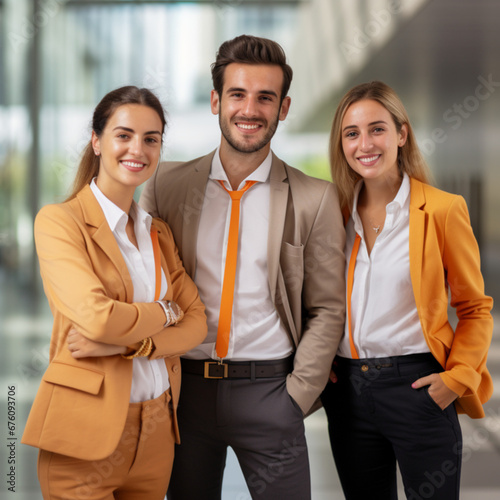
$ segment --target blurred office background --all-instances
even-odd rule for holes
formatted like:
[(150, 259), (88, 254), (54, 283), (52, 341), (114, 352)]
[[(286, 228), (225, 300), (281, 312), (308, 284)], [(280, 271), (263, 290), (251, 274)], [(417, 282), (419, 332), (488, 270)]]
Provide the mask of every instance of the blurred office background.
[[(36, 477), (36, 451), (19, 443), (29, 408), (47, 363), (51, 319), (39, 278), (32, 234), (33, 218), (42, 205), (64, 200), (76, 170), (79, 154), (90, 137), (89, 123), (94, 106), (108, 90), (130, 83), (155, 89), (170, 114), (164, 159), (190, 159), (213, 150), (219, 141), (218, 119), (210, 114), (210, 65), (221, 42), (243, 33), (274, 38), (284, 47), (294, 71), (291, 112), (278, 131), (272, 147), (282, 159), (312, 175), (328, 178), (327, 144), (330, 125), (339, 98), (354, 84), (379, 78), (395, 88), (405, 103), (438, 186), (466, 197), (474, 230), (480, 245), (487, 293), (500, 300), (500, 119), (500, 2), (493, 0), (223, 0), (175, 1), (61, 0), (0, 0), (0, 381), (0, 457), (0, 498), (7, 498), (8, 447), (7, 402), (8, 386), (16, 386), (16, 499), (40, 499)], [(500, 399), (496, 394), (487, 407), (487, 418), (480, 421), (462, 420), (465, 446), (463, 482), (465, 499), (497, 499), (500, 491)], [(327, 443), (324, 414), (319, 412), (307, 420), (315, 500), (342, 498)], [(225, 484), (224, 500), (244, 500), (250, 498), (233, 457), (229, 458)], [(500, 335), (496, 326), (489, 367), (500, 384)]]

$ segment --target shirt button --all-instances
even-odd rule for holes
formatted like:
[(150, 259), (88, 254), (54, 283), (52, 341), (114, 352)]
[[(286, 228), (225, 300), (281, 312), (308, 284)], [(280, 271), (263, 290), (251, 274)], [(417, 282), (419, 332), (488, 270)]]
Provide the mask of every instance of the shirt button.
[(172, 370), (175, 374), (176, 373), (179, 371), (179, 365), (175, 364), (177, 365), (173, 365)]
[(365, 364), (364, 363), (361, 367), (361, 369), (363, 372), (367, 372), (369, 370), (369, 366)]

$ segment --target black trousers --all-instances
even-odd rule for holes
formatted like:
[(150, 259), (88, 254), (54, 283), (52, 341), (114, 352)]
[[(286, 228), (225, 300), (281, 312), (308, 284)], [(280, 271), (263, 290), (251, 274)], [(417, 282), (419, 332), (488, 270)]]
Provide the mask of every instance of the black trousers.
[(231, 446), (236, 454), (252, 498), (270, 500), (282, 499), (293, 500), (307, 500), (311, 498), (310, 473), (302, 411), (289, 395), (286, 389), (286, 376), (271, 378), (219, 380), (205, 379), (201, 376), (183, 372), (182, 388), (178, 410), (181, 444), (176, 446), (174, 464), (168, 494), (168, 500), (220, 500), (227, 448)]
[(329, 382), (321, 398), (328, 418), (331, 447), (346, 500), (370, 499), (391, 500), (397, 499), (396, 473), (396, 460), (400, 469), (407, 499), (412, 500), (432, 499), (453, 500), (459, 498), (462, 443), (461, 431), (454, 405), (450, 405), (443, 411), (431, 398), (426, 387), (416, 390), (411, 387), (412, 382), (423, 376), (443, 371), (441, 367), (431, 354), (417, 354), (405, 356), (353, 360), (336, 357), (333, 368), (339, 378), (336, 384)]

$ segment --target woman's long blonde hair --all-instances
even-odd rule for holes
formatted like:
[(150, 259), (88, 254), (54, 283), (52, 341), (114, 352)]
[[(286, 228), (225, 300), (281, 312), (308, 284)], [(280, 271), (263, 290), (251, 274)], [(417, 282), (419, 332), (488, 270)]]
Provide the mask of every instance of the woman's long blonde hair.
[[(109, 119), (116, 109), (120, 106), (128, 104), (137, 104), (146, 106), (156, 111), (162, 123), (162, 134), (166, 125), (166, 120), (163, 108), (159, 100), (153, 92), (145, 88), (139, 88), (135, 86), (125, 86), (114, 90), (105, 95), (96, 107), (93, 114), (92, 125), (92, 129), (99, 138), (103, 132)], [(95, 154), (90, 140), (83, 152), (81, 160), (74, 181), (71, 192), (66, 201), (73, 199), (76, 195), (85, 185), (90, 183), (93, 178), (98, 175), (100, 160)]]
[(404, 123), (408, 130), (407, 139), (404, 145), (398, 148), (398, 166), (401, 174), (406, 173), (411, 177), (415, 178), (425, 183), (430, 183), (431, 175), (428, 167), (419, 149), (406, 111), (401, 101), (394, 90), (385, 83), (378, 81), (373, 81), (355, 86), (344, 95), (337, 108), (332, 126), (329, 143), (329, 154), (332, 177), (338, 188), (339, 200), (342, 208), (351, 210), (354, 196), (354, 188), (361, 176), (352, 170), (347, 161), (342, 146), (342, 124), (346, 111), (353, 103), (367, 99), (376, 101), (389, 111), (399, 134)]

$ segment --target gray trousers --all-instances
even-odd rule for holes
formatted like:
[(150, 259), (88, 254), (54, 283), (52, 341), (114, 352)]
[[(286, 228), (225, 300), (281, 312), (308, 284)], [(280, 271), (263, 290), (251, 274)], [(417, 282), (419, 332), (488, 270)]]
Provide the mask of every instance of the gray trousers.
[(286, 499), (291, 500), (309, 500), (311, 496), (309, 464), (302, 412), (286, 391), (286, 377), (253, 379), (230, 379), (216, 380), (206, 379), (201, 376), (183, 373), (182, 388), (178, 410), (181, 444), (176, 446), (174, 463), (168, 495), (168, 500), (220, 500), (227, 449), (230, 445), (237, 457), (250, 492), (253, 499), (266, 500)]

